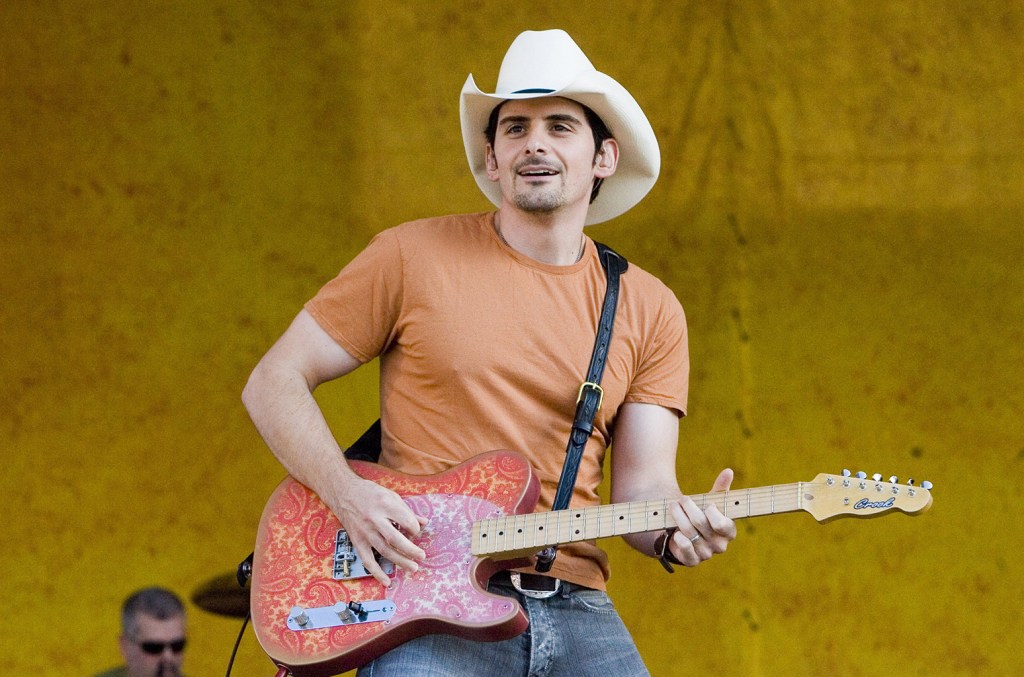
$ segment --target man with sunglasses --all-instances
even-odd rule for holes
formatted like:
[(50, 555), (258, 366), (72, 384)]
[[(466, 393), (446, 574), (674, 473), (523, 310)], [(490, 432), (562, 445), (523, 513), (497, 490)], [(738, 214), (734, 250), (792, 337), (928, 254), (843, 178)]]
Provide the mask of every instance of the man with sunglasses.
[(125, 665), (103, 673), (96, 677), (181, 677), (186, 643), (186, 625), (185, 610), (180, 598), (171, 591), (158, 587), (151, 587), (135, 592), (126, 599), (122, 608), (122, 632), (119, 641)]

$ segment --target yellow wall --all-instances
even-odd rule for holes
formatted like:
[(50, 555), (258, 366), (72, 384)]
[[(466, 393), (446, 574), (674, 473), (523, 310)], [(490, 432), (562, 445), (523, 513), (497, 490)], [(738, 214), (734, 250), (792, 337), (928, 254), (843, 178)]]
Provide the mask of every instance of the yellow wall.
[[(806, 514), (749, 521), (725, 558), (668, 578), (657, 565), (613, 543), (613, 593), (655, 675), (1011, 674), (1020, 671), (1020, 472), (1024, 451), (1024, 279), (1019, 215), (1024, 204), (1023, 8), (1000, 0), (557, 3), (414, 2), (274, 3), (228, 2), (99, 3), (8, 1), (0, 4), (0, 439), (5, 522), (0, 574), (5, 619), (0, 644), (8, 672), (43, 675), (87, 674), (116, 662), (117, 606), (128, 591), (158, 581), (186, 595), (248, 554), (262, 503), (283, 473), (250, 427), (238, 398), (247, 373), (305, 300), (378, 230), (411, 217), (487, 207), (465, 169), (456, 97), (468, 72), (490, 88), (505, 48), (520, 29), (568, 28), (598, 66), (626, 84), (646, 109), (663, 144), (663, 178), (640, 208), (591, 232), (670, 283), (689, 313), (694, 367), (690, 416), (683, 425), (679, 470), (688, 491), (706, 491), (719, 466), (734, 465), (739, 487), (804, 480), (846, 467), (935, 481), (935, 506), (925, 516), (817, 524)], [(375, 376), (368, 371), (320, 393), (339, 439), (348, 442), (375, 416)], [(191, 674), (222, 674), (238, 623), (191, 607)], [(237, 675), (272, 674), (250, 631), (243, 640)]]

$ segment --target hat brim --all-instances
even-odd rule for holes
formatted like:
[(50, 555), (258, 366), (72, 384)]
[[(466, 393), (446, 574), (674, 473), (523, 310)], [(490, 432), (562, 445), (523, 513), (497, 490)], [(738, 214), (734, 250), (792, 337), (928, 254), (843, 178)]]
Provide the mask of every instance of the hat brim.
[(478, 186), (491, 202), (500, 207), (502, 199), (500, 185), (487, 177), (485, 155), (486, 143), (485, 130), (491, 113), (495, 106), (505, 100), (550, 97), (563, 97), (577, 102), (593, 110), (606, 125), (619, 145), (619, 162), (615, 173), (604, 180), (599, 195), (589, 208), (585, 225), (591, 225), (609, 220), (623, 214), (642, 200), (656, 183), (660, 170), (660, 151), (655, 134), (645, 114), (630, 94), (612, 78), (598, 71), (586, 71), (567, 86), (550, 92), (504, 93), (485, 93), (478, 88), (470, 74), (461, 92), (460, 113), (463, 138), (468, 162)]

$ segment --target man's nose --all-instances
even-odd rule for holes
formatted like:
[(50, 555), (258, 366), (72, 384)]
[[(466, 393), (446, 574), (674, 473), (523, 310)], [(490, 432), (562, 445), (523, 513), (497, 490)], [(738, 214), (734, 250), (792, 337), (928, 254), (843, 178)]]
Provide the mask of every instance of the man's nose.
[(533, 154), (546, 152), (546, 139), (541, 131), (532, 131), (527, 139), (526, 146), (526, 152)]

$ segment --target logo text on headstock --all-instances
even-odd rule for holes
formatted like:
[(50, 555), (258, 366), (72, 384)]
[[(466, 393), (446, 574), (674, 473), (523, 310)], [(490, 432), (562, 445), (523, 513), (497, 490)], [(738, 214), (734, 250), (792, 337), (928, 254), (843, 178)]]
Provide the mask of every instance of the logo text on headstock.
[(857, 502), (854, 506), (854, 510), (875, 509), (884, 509), (893, 507), (895, 503), (895, 497), (891, 497), (884, 501), (870, 501), (866, 499), (863, 499)]

